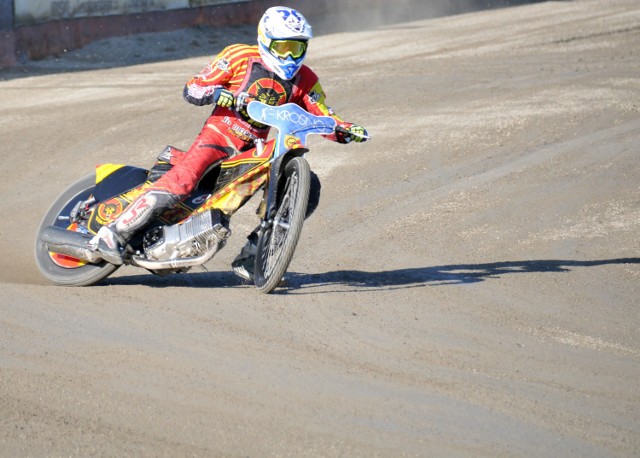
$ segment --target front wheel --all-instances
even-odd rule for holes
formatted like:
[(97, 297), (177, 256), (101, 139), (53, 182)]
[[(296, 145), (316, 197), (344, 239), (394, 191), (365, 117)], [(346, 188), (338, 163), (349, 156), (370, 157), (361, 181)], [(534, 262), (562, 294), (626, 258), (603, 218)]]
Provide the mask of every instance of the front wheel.
[(69, 286), (86, 286), (97, 283), (107, 277), (115, 271), (118, 267), (104, 261), (97, 264), (91, 264), (66, 256), (50, 253), (41, 241), (41, 232), (48, 226), (58, 226), (70, 230), (78, 230), (78, 224), (70, 223), (67, 218), (76, 204), (89, 198), (95, 189), (95, 175), (91, 174), (78, 181), (61, 194), (51, 206), (40, 223), (36, 237), (35, 250), (35, 259), (38, 268), (45, 278), (55, 284)]
[(278, 285), (285, 273), (292, 258), (302, 230), (309, 198), (310, 178), (310, 169), (307, 161), (301, 157), (295, 157), (288, 162), (284, 169), (284, 184), (280, 191), (275, 215), (268, 225), (261, 230), (257, 246), (256, 262), (254, 274), (255, 284), (258, 290), (263, 293), (270, 293)]

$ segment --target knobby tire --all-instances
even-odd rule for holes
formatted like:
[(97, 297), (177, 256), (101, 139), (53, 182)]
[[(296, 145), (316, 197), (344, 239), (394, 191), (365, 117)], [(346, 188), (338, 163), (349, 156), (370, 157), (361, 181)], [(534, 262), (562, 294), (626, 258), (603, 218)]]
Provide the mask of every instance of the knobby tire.
[(35, 258), (38, 269), (46, 279), (55, 284), (66, 286), (88, 286), (99, 282), (113, 273), (119, 267), (103, 261), (97, 264), (88, 263), (79, 267), (69, 268), (62, 267), (54, 263), (49, 253), (40, 239), (40, 235), (45, 227), (52, 225), (64, 227), (64, 223), (57, 218), (62, 215), (67, 217), (73, 207), (78, 201), (88, 199), (95, 187), (95, 174), (90, 174), (72, 185), (59, 196), (51, 206), (40, 223), (36, 236), (35, 249)]
[(279, 193), (276, 213), (272, 223), (261, 231), (258, 242), (254, 278), (256, 288), (263, 293), (270, 293), (277, 287), (287, 270), (296, 248), (303, 226), (309, 198), (310, 180), (310, 169), (307, 161), (302, 157), (295, 157), (286, 164), (283, 177), (284, 185)]

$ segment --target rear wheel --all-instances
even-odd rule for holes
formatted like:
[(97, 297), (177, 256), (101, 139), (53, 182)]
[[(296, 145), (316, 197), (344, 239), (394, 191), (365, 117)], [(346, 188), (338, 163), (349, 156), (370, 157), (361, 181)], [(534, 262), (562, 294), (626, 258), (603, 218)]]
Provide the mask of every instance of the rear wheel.
[(35, 250), (35, 258), (37, 266), (44, 277), (55, 284), (69, 286), (86, 286), (94, 284), (104, 279), (114, 272), (118, 267), (106, 262), (102, 262), (98, 264), (89, 264), (74, 258), (49, 252), (41, 241), (41, 232), (48, 226), (56, 226), (75, 231), (82, 230), (77, 224), (69, 222), (68, 216), (76, 204), (89, 198), (95, 189), (95, 175), (91, 174), (78, 181), (61, 194), (51, 206), (40, 223), (36, 237)]
[(297, 157), (290, 160), (284, 168), (284, 184), (279, 195), (276, 213), (269, 225), (262, 228), (257, 245), (256, 263), (254, 272), (255, 284), (260, 292), (269, 293), (278, 285), (285, 273), (292, 258), (302, 230), (309, 198), (310, 176), (310, 170), (307, 161), (301, 157)]

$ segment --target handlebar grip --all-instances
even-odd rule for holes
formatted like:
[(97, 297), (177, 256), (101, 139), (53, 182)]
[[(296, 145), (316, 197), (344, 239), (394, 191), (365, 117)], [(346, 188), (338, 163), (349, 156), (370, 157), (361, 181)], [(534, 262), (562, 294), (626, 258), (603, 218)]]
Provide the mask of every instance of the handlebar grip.
[(337, 125), (334, 129), (335, 132), (338, 133), (345, 135), (351, 136), (355, 136), (359, 137), (363, 139), (363, 141), (367, 140), (371, 138), (370, 135), (361, 135), (357, 133), (351, 132), (350, 130), (343, 127), (339, 125)]
[(246, 110), (248, 103), (254, 99), (251, 96), (248, 92), (242, 92), (236, 96), (235, 103), (235, 109), (238, 111), (242, 110)]

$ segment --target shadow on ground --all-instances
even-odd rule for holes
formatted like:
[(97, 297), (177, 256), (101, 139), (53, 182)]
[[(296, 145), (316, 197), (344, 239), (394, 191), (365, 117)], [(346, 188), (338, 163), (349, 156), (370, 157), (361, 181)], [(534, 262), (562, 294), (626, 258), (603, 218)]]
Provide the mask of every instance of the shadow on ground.
[[(454, 285), (477, 283), (511, 274), (544, 273), (558, 273), (569, 272), (578, 268), (618, 264), (640, 264), (640, 258), (618, 258), (612, 259), (587, 261), (567, 260), (541, 260), (511, 261), (476, 264), (457, 264), (418, 268), (412, 268), (373, 272), (354, 270), (341, 270), (311, 274), (291, 272), (286, 274), (286, 283), (274, 292), (278, 294), (297, 294), (301, 293), (316, 294), (336, 291), (345, 292), (355, 292), (371, 290), (388, 290), (431, 286)], [(237, 287), (250, 287), (231, 272), (200, 272), (196, 273), (177, 274), (164, 277), (149, 275), (124, 276), (106, 280), (100, 285), (143, 285), (160, 288), (167, 287), (224, 288)]]

